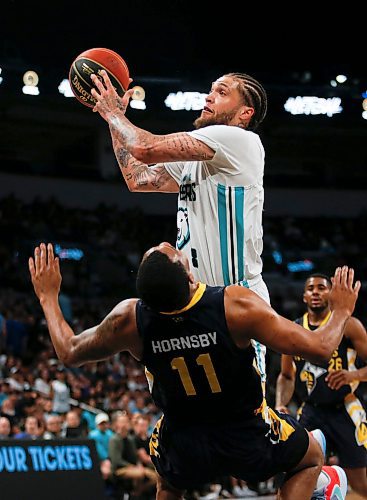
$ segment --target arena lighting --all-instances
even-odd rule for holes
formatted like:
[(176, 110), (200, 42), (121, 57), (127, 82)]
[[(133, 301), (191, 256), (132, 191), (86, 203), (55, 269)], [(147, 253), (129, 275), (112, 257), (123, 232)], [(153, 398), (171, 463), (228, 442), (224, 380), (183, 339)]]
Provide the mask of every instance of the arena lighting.
[(134, 88), (133, 86), (133, 92), (132, 97), (130, 101), (130, 107), (134, 108), (135, 109), (145, 110), (146, 108), (146, 104), (144, 100), (145, 98), (145, 91), (143, 87), (139, 86), (135, 86)]
[(343, 109), (341, 105), (341, 99), (338, 97), (326, 98), (322, 98), (314, 96), (299, 96), (295, 97), (289, 97), (283, 106), (285, 110), (293, 115), (324, 115), (331, 117), (335, 114), (340, 113)]
[(287, 265), (287, 269), (291, 272), (297, 272), (310, 271), (314, 268), (314, 264), (311, 260), (307, 259), (305, 259), (305, 260), (293, 262), (289, 262)]
[(145, 91), (143, 87), (139, 86), (134, 86), (133, 89), (132, 100), (140, 101), (144, 101), (145, 97)]
[(275, 250), (272, 252), (272, 256), (276, 264), (281, 265), (283, 261), (283, 258), (281, 252)]
[(56, 244), (55, 245), (55, 252), (61, 260), (73, 260), (77, 261), (81, 260), (84, 256), (84, 251), (78, 248), (64, 248), (60, 246), (62, 245)]
[(367, 111), (363, 111), (361, 116), (362, 116), (363, 119), (367, 120)]
[(337, 84), (336, 80), (331, 80), (330, 83), (331, 86), (335, 88), (336, 86), (337, 88)]
[(35, 71), (31, 70), (24, 72), (23, 79), (23, 81), (24, 85), (22, 89), (22, 93), (29, 95), (39, 95), (39, 90), (37, 86), (39, 81), (39, 79), (38, 75)]
[(73, 93), (68, 79), (63, 79), (58, 87), (59, 92), (62, 94), (66, 97), (75, 97)]
[(180, 91), (176, 93), (172, 91), (166, 98), (164, 102), (167, 107), (174, 111), (180, 110), (184, 110), (188, 111), (193, 110), (195, 111), (203, 109), (205, 105), (205, 101), (208, 94), (197, 92), (184, 92)]
[(139, 100), (133, 100), (133, 98), (130, 102), (130, 107), (135, 109), (144, 110), (146, 109), (146, 105), (145, 101)]
[(347, 81), (347, 77), (344, 75), (340, 74), (336, 76), (336, 81), (341, 84), (346, 82)]
[[(0, 76), (0, 84), (0, 86), (3, 81), (3, 77)], [(0, 66), (0, 74), (1, 76), (2, 70), (2, 69)]]

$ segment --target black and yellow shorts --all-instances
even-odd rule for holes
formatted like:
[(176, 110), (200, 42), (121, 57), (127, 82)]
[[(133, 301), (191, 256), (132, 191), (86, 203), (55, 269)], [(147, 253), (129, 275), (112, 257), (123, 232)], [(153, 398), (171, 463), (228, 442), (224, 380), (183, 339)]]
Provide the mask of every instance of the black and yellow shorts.
[[(311, 430), (318, 428), (324, 433), (327, 445), (327, 452), (331, 451), (338, 455), (339, 466), (349, 468), (358, 468), (367, 466), (367, 451), (366, 446), (367, 422), (362, 422), (358, 427), (353, 421), (344, 404), (330, 406), (330, 407), (320, 405), (316, 406), (309, 403), (305, 403), (299, 417), (299, 421), (306, 429)], [(360, 404), (358, 399), (354, 398), (356, 402)]]
[(291, 432), (287, 439), (274, 444), (269, 433), (269, 427), (259, 415), (243, 422), (209, 425), (194, 425), (190, 424), (185, 427), (176, 427), (164, 418), (158, 422), (153, 432), (150, 445), (150, 454), (158, 474), (175, 487), (179, 489), (188, 489), (213, 481), (220, 476), (229, 475), (248, 481), (255, 482), (266, 480), (279, 473), (291, 470), (299, 463), (307, 451), (309, 443), (308, 434), (293, 417), (281, 413), (281, 418), (290, 425)]

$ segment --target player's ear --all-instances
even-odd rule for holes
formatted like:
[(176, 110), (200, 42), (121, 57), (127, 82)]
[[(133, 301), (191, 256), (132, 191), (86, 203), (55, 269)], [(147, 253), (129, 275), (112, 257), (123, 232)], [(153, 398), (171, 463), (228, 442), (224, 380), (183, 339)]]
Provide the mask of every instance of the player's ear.
[(195, 282), (195, 279), (192, 273), (190, 271), (188, 274), (189, 283), (192, 284), (196, 283)]
[(255, 112), (254, 108), (247, 106), (243, 105), (241, 108), (240, 117), (241, 122), (246, 126), (247, 126)]

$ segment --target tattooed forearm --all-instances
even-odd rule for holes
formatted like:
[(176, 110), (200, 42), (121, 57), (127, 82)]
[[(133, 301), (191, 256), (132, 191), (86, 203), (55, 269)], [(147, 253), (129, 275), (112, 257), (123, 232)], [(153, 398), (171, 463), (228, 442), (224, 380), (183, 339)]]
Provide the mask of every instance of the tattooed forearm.
[(174, 161), (204, 161), (212, 159), (215, 153), (208, 145), (184, 132), (165, 135), (156, 135), (135, 126), (128, 121), (125, 116), (119, 117), (115, 116), (109, 123), (110, 130), (114, 148), (121, 147), (127, 150), (136, 158), (146, 164)]
[(115, 154), (122, 174), (128, 187), (132, 191), (155, 191), (160, 190), (163, 192), (173, 192), (177, 191), (177, 185), (173, 179), (163, 166), (150, 167), (135, 158), (125, 149), (121, 147), (115, 148)]
[(127, 168), (129, 160), (133, 158), (131, 154), (126, 150), (122, 148), (118, 148), (116, 151), (116, 155), (120, 168)]
[(155, 188), (159, 189), (164, 186), (172, 179), (170, 175), (163, 166), (158, 166), (160, 167), (155, 167), (151, 172), (151, 180), (152, 186), (157, 187)]

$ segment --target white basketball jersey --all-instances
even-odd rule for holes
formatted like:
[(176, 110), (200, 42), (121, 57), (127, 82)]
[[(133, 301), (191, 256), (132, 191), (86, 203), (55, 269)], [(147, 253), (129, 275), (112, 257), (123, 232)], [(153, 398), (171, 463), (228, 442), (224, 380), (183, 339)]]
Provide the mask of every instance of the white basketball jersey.
[(242, 282), (245, 286), (254, 285), (261, 279), (262, 265), (261, 253), (263, 248), (262, 233), (264, 150), (258, 134), (233, 126), (213, 125), (188, 133), (203, 142), (216, 152), (212, 160), (167, 163), (163, 165), (180, 186), (178, 201), (177, 226), (178, 230), (176, 247), (187, 254), (195, 279), (210, 285), (227, 285)]
[[(188, 133), (193, 137), (207, 144), (215, 153), (213, 160), (165, 163), (165, 168), (180, 186), (178, 201), (176, 247), (186, 253), (195, 279), (213, 286), (228, 285), (238, 283), (250, 288), (269, 303), (269, 294), (261, 275), (262, 269), (261, 255), (263, 247), (262, 215), (264, 198), (263, 184), (264, 166), (264, 149), (258, 135), (235, 126), (213, 125)], [(266, 348), (257, 341), (251, 340), (256, 356), (256, 367), (261, 377), (265, 398), (266, 366), (265, 362)]]

